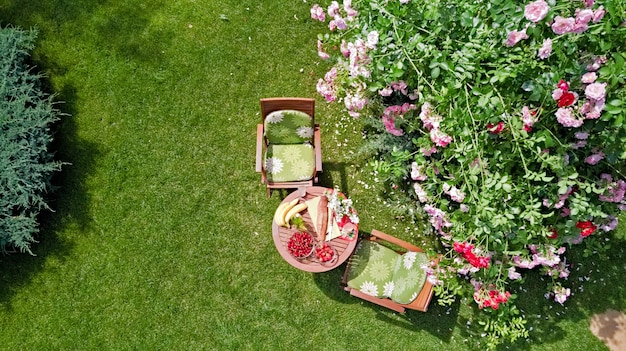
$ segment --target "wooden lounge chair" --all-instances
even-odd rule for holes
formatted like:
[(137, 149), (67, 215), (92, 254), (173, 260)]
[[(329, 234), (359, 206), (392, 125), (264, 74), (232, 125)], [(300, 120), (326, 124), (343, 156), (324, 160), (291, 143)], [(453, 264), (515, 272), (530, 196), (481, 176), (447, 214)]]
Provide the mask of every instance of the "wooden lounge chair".
[[(433, 295), (433, 286), (426, 278), (426, 273), (419, 267), (423, 264), (428, 262), (428, 258), (419, 247), (396, 238), (374, 229), (370, 238), (362, 238), (350, 260), (342, 279), (343, 288), (352, 295), (398, 312), (403, 313), (408, 309), (426, 312)], [(399, 252), (380, 244), (382, 240), (402, 248)]]
[(271, 197), (271, 189), (290, 188), (297, 188), (311, 186), (318, 181), (318, 172), (322, 171), (321, 141), (319, 125), (314, 123), (315, 113), (315, 100), (307, 98), (267, 98), (259, 100), (261, 104), (262, 124), (257, 124), (256, 166), (256, 172), (261, 172), (261, 183), (266, 185), (268, 197)]

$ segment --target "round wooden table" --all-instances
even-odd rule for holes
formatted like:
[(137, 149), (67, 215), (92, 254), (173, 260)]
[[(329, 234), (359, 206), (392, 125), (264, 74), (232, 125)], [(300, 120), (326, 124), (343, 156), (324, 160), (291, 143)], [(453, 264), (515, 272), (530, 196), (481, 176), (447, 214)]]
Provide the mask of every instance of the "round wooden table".
[[(273, 220), (272, 227), (272, 235), (276, 247), (281, 256), (291, 265), (299, 269), (310, 272), (323, 272), (331, 270), (339, 266), (347, 260), (354, 250), (357, 244), (357, 237), (353, 240), (346, 240), (339, 237), (332, 239), (329, 243), (337, 252), (338, 258), (334, 264), (328, 265), (323, 265), (315, 260), (306, 259), (304, 260), (297, 260), (291, 255), (287, 249), (287, 243), (293, 233), (291, 229), (280, 226)], [(303, 189), (298, 189), (287, 196), (281, 203), (288, 202), (300, 197), (305, 201), (309, 200), (322, 195), (327, 190), (333, 190), (324, 187), (314, 186), (305, 188), (306, 192), (302, 197)], [(308, 232), (315, 234), (315, 228), (307, 209), (300, 213), (304, 220)]]

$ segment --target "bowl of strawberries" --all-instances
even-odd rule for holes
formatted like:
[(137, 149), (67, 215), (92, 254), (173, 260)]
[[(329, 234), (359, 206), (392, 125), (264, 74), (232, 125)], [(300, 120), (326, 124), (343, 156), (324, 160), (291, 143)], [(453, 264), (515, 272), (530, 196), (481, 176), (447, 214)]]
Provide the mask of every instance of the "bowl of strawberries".
[(309, 258), (313, 254), (315, 247), (315, 243), (312, 235), (305, 231), (295, 231), (292, 235), (287, 243), (287, 248), (290, 254), (295, 258), (299, 260), (303, 260)]
[(327, 242), (319, 242), (315, 247), (315, 257), (319, 263), (325, 266), (333, 265), (337, 260), (337, 253), (334, 247)]

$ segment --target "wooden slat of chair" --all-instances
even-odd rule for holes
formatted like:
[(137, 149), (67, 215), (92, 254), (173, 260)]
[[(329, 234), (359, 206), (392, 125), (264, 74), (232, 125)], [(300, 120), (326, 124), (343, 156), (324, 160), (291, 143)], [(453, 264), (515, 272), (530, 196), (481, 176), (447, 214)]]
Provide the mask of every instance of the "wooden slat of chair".
[(265, 117), (272, 112), (278, 110), (290, 109), (304, 112), (308, 114), (315, 120), (315, 100), (311, 98), (280, 97), (278, 98), (265, 98), (260, 100), (261, 104), (262, 117), (262, 121), (264, 121)]

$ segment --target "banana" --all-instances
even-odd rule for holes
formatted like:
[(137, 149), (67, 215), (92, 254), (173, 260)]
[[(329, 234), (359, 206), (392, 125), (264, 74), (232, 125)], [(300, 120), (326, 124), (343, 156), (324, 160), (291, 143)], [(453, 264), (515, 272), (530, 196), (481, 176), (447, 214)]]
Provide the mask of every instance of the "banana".
[(290, 203), (281, 203), (276, 210), (274, 216), (274, 222), (275, 222), (280, 226), (284, 224), (283, 222), (282, 222), (284, 218), (284, 214), (283, 209)]
[(287, 226), (292, 217), (293, 217), (298, 213), (302, 211), (308, 207), (309, 206), (305, 203), (301, 203), (291, 208), (286, 214), (284, 222)]
[(286, 202), (280, 205), (277, 210), (275, 214), (274, 218), (276, 222), (279, 226), (285, 226), (289, 224), (286, 220), (285, 222), (285, 216), (288, 211), (296, 205), (299, 199), (297, 198), (290, 202)]

